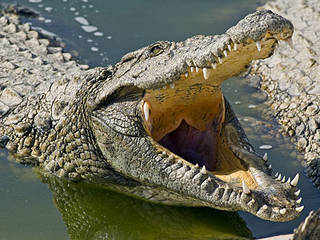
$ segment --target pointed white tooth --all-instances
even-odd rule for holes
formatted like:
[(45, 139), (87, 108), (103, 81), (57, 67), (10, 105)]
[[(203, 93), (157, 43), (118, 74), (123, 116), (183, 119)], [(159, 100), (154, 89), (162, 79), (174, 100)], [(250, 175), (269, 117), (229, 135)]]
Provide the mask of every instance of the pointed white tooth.
[(188, 76), (188, 72), (186, 72), (185, 75), (186, 79)]
[(207, 68), (203, 68), (203, 76), (205, 80), (207, 80), (209, 76), (209, 74)]
[(260, 41), (257, 41), (256, 44), (256, 46), (259, 52), (261, 51), (261, 45)]
[(149, 119), (150, 111), (150, 106), (148, 102), (144, 102), (143, 106), (144, 116), (146, 121), (150, 120)]
[(198, 162), (195, 166), (195, 168), (199, 168)]
[(228, 50), (224, 50), (223, 52), (225, 56), (226, 58), (228, 54), (227, 51)]
[(299, 173), (297, 173), (293, 180), (292, 180), (290, 184), (293, 186), (296, 186), (298, 184), (299, 178)]
[(291, 178), (289, 177), (286, 183), (290, 184), (291, 180)]
[(272, 165), (271, 163), (268, 167), (269, 171), (270, 170), (272, 169)]
[(299, 196), (299, 195), (301, 191), (300, 189), (295, 192), (294, 193), (295, 196)]
[(268, 155), (266, 151), (263, 156), (263, 160), (266, 161), (268, 161)]
[(232, 49), (231, 50), (231, 45), (230, 44), (226, 45), (228, 46), (228, 50), (231, 51)]
[(216, 69), (216, 63), (212, 63), (211, 65), (213, 69)]
[(278, 171), (275, 175), (276, 179), (277, 178), (279, 174)]
[(280, 173), (278, 177), (276, 180), (280, 181), (282, 177)]
[(194, 72), (194, 67), (190, 67), (190, 72)]
[(301, 207), (297, 207), (296, 210), (297, 212), (301, 212), (304, 208), (304, 206), (299, 206)]
[(170, 85), (170, 89), (171, 87), (173, 89), (175, 86), (174, 82), (173, 84), (172, 82)]
[(218, 60), (221, 65), (223, 61), (222, 60), (219, 56), (218, 59)]
[(279, 213), (279, 208), (277, 207), (272, 209), (274, 211), (272, 212)]
[(300, 204), (302, 200), (301, 196), (297, 201), (296, 199), (296, 203), (299, 204)]
[(281, 208), (283, 209), (280, 209), (279, 213), (280, 211), (280, 214), (284, 215), (285, 214), (287, 210), (285, 208)]
[(234, 50), (236, 51), (238, 48), (238, 44), (236, 43), (234, 43)]
[(284, 183), (285, 183), (286, 179), (284, 175), (283, 178), (281, 182)]
[(293, 45), (292, 38), (289, 38), (284, 41), (289, 45), (289, 47), (292, 49), (294, 49)]
[(197, 66), (196, 68), (196, 72), (199, 72), (199, 68)]
[(204, 165), (200, 171), (202, 174), (206, 174), (207, 173), (206, 168)]
[(265, 210), (269, 207), (267, 205), (263, 205), (261, 208), (264, 210)]
[(244, 180), (243, 179), (242, 184), (243, 192), (246, 194), (250, 194), (251, 191), (250, 190)]
[(252, 199), (248, 202), (248, 206), (251, 207), (252, 207), (255, 202), (255, 201), (256, 200)]

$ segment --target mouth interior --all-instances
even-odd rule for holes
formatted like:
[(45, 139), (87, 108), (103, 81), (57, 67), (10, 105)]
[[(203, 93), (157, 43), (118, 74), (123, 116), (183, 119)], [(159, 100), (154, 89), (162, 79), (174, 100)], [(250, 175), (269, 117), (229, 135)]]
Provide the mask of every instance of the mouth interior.
[(180, 125), (174, 131), (170, 132), (163, 137), (159, 142), (163, 146), (170, 150), (172, 152), (193, 164), (197, 164), (200, 166), (205, 166), (207, 170), (212, 171), (217, 168), (217, 153), (216, 149), (217, 143), (217, 138), (219, 123), (212, 123), (212, 125), (209, 125), (207, 129), (203, 131), (191, 126), (184, 120), (182, 120)]
[(273, 48), (274, 40), (268, 40), (263, 42), (263, 48), (258, 52), (254, 43), (238, 47), (237, 52), (231, 52), (223, 59), (223, 63), (216, 66), (216, 69), (188, 68), (186, 73), (182, 74), (179, 79), (169, 86), (161, 89), (153, 89), (147, 90), (143, 100), (143, 110), (145, 115), (144, 124), (146, 130), (151, 137), (162, 146), (171, 152), (177, 155), (191, 165), (198, 164), (200, 167), (205, 166), (207, 170), (224, 181), (232, 183), (240, 186), (243, 180), (253, 190), (258, 186), (244, 161), (235, 156), (228, 145), (224, 131), (223, 126), (225, 115), (225, 108), (223, 95), (221, 91), (220, 84), (226, 79), (241, 72), (250, 60), (263, 57), (268, 56)]

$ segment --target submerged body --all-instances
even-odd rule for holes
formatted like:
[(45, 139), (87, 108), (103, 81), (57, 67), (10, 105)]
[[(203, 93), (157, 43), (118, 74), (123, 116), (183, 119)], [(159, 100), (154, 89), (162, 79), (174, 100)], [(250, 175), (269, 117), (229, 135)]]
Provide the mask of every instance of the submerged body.
[(39, 38), (27, 26), (21, 27), (6, 17), (1, 18), (3, 35), (13, 36), (1, 39), (2, 46), (12, 49), (12, 55), (6, 56), (1, 73), (1, 91), (0, 101), (1, 121), (0, 130), (1, 142), (19, 161), (40, 166), (44, 170), (61, 177), (110, 185), (121, 191), (156, 202), (194, 206), (207, 206), (230, 211), (242, 210), (250, 212), (262, 218), (275, 221), (286, 221), (297, 217), (303, 208), (298, 197), (300, 191), (296, 189), (298, 175), (291, 181), (271, 176), (271, 166), (253, 150), (227, 101), (223, 97), (220, 85), (226, 79), (242, 72), (253, 59), (266, 58), (273, 53), (277, 41), (290, 39), (293, 32), (292, 23), (270, 11), (260, 11), (248, 16), (221, 36), (196, 36), (181, 42), (159, 42), (125, 55), (115, 66), (84, 71), (76, 63), (69, 60), (67, 55), (49, 46), (49, 42)]

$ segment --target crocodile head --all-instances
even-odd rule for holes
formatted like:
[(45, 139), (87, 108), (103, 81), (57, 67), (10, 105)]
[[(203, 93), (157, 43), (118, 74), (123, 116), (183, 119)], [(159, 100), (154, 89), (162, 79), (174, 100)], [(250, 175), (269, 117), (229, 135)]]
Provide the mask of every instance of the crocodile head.
[(161, 187), (188, 199), (190, 205), (207, 206), (225, 210), (240, 210), (247, 211), (261, 218), (274, 221), (286, 221), (296, 218), (304, 207), (299, 207), (300, 201), (296, 187), (298, 175), (291, 181), (271, 176), (271, 168), (262, 157), (258, 156), (248, 142), (228, 103), (224, 99), (220, 86), (223, 81), (242, 72), (252, 60), (266, 58), (272, 54), (279, 40), (290, 40), (293, 32), (293, 26), (289, 21), (269, 11), (259, 11), (246, 17), (224, 34), (216, 36), (196, 36), (179, 43), (162, 41), (125, 55), (113, 70), (112, 79), (99, 86), (99, 90), (90, 101), (93, 110), (92, 119), (93, 127), (99, 147), (110, 165), (117, 171), (130, 178), (149, 185)]
[(279, 40), (290, 40), (293, 33), (293, 26), (289, 21), (269, 11), (262, 10), (249, 15), (223, 34), (216, 36), (196, 36), (181, 42), (160, 41), (126, 55), (122, 59), (113, 69), (112, 77), (98, 86), (99, 90), (88, 100), (92, 111), (92, 128), (101, 152), (114, 169), (127, 177), (150, 186), (157, 186), (188, 200), (188, 205), (201, 206), (208, 206), (219, 209), (235, 211), (240, 210), (249, 212), (261, 218), (274, 221), (286, 221), (296, 218), (303, 209), (298, 198), (299, 192), (296, 188), (298, 175), (292, 180), (285, 181), (282, 177), (272, 177), (271, 166), (253, 150), (246, 138), (228, 103), (224, 98), (220, 86), (223, 81), (242, 72), (252, 60), (268, 58), (273, 52)]

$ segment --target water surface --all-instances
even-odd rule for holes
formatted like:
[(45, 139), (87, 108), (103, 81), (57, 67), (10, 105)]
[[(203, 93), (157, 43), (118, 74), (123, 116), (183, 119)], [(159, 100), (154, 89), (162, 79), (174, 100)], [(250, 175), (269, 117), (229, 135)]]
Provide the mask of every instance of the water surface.
[[(274, 125), (274, 120), (262, 116), (262, 111), (267, 108), (260, 100), (249, 98), (258, 91), (247, 86), (244, 78), (233, 78), (224, 84), (224, 92), (232, 104), (248, 134), (249, 139), (256, 149), (263, 144), (271, 144), (273, 148), (267, 151), (274, 170), (292, 177), (299, 171), (301, 178), (299, 186), (302, 190), (303, 203), (307, 206), (299, 219), (285, 223), (274, 223), (262, 220), (246, 213), (235, 214), (206, 208), (195, 208), (171, 207), (152, 204), (132, 198), (87, 184), (75, 184), (48, 178), (43, 178), (31, 168), (20, 165), (9, 159), (5, 151), (1, 151), (0, 168), (0, 240), (6, 239), (135, 239), (229, 239), (235, 236), (254, 237), (264, 237), (276, 234), (290, 233), (307, 214), (310, 210), (320, 208), (319, 193), (304, 175), (295, 151), (287, 138), (275, 138), (278, 127), (266, 128), (263, 134), (250, 126), (248, 119), (258, 119)], [(86, 63), (92, 67), (114, 64), (127, 52), (159, 40), (168, 40), (179, 41), (196, 34), (221, 34), (240, 19), (260, 5), (262, 1), (246, 0), (228, 0), (224, 1), (212, 0), (193, 1), (187, 0), (164, 0), (160, 1), (148, 0), (120, 0), (116, 1), (94, 0), (16, 0), (15, 2), (31, 7), (42, 15), (40, 19), (26, 20), (36, 27), (40, 27), (55, 34), (65, 42), (67, 49), (77, 55), (82, 63)]]

